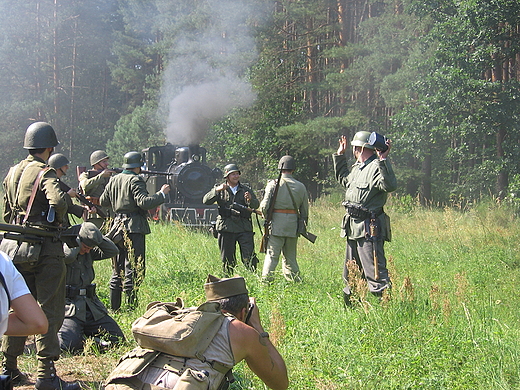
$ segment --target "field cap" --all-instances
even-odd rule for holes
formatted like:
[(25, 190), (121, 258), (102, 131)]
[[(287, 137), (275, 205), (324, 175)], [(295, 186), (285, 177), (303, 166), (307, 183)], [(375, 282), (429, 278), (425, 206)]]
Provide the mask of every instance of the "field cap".
[(80, 228), (79, 235), (80, 241), (84, 243), (88, 247), (93, 248), (99, 245), (103, 240), (103, 236), (99, 229), (91, 222), (84, 222)]
[(206, 282), (204, 285), (205, 292), (207, 301), (213, 301), (238, 295), (243, 294), (248, 294), (244, 277), (238, 277), (226, 278), (220, 279), (210, 274), (209, 274)]

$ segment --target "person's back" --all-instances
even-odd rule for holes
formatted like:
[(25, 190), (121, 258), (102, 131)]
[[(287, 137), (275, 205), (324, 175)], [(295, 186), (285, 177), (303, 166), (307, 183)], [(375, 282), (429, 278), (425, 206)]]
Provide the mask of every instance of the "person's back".
[[(253, 372), (272, 389), (283, 390), (288, 387), (287, 371), (283, 359), (269, 340), (269, 335), (263, 330), (254, 298), (248, 297), (244, 279), (240, 277), (220, 279), (210, 275), (205, 286), (207, 303), (197, 309), (208, 307), (209, 312), (222, 306), (223, 315), (218, 329), (213, 337), (214, 328), (208, 327), (204, 333), (205, 337), (197, 339), (199, 344), (209, 336), (211, 340), (208, 347), (196, 355), (201, 355), (202, 359), (192, 357), (174, 356), (169, 353), (157, 351), (157, 344), (155, 350), (137, 348), (126, 355), (107, 380), (106, 390), (119, 390), (138, 389), (156, 386), (168, 389), (202, 388), (187, 386), (186, 383), (202, 383), (203, 389), (218, 390), (224, 381), (232, 381), (231, 368), (244, 359)], [(143, 348), (149, 347), (148, 341), (136, 336), (139, 343)], [(144, 318), (149, 318), (152, 307)], [(170, 343), (164, 349), (172, 348)], [(130, 366), (135, 372), (129, 372)], [(152, 331), (148, 329), (144, 334)], [(247, 319), (249, 324), (244, 324)], [(155, 326), (157, 321), (152, 321)]]

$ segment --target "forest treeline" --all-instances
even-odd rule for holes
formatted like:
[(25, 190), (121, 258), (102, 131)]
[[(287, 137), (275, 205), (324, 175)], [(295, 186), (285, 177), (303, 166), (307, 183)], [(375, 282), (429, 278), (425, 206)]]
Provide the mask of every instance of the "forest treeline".
[(391, 156), (399, 182), (399, 194), (414, 197), (427, 204), (466, 204), (487, 195), (502, 199), (515, 198), (520, 188), (520, 46), (520, 1), (511, 0), (166, 0), (30, 0), (17, 2), (0, 0), (0, 112), (2, 127), (0, 174), (25, 156), (22, 146), (24, 131), (31, 122), (39, 119), (53, 124), (61, 143), (59, 151), (69, 156), (73, 165), (88, 165), (88, 156), (94, 149), (106, 149), (112, 158), (112, 166), (120, 166), (123, 153), (169, 142), (181, 145), (196, 143), (207, 148), (210, 164), (221, 167), (228, 162), (238, 163), (245, 177), (256, 189), (273, 177), (279, 157), (291, 153), (298, 160), (298, 177), (306, 183), (314, 199), (335, 189), (331, 158), (341, 134), (351, 137), (358, 130), (378, 131), (394, 141)]

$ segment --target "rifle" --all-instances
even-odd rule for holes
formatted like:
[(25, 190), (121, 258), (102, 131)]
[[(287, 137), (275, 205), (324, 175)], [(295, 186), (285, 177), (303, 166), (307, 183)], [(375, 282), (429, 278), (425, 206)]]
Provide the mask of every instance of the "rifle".
[[(104, 211), (101, 206), (95, 204), (86, 198), (84, 195), (77, 192), (76, 196), (79, 201), (85, 205), (96, 209), (96, 212), (101, 218), (106, 219), (108, 218), (107, 214)], [(59, 181), (59, 185), (61, 190), (65, 192), (67, 192), (72, 188), (67, 185), (67, 184), (60, 180)]]
[[(141, 174), (149, 175), (168, 176), (172, 176), (173, 174), (174, 173), (158, 171), (141, 170)], [(104, 171), (92, 170), (88, 170), (87, 172), (86, 170), (89, 179), (95, 177)], [(121, 173), (125, 169), (121, 168), (108, 168), (108, 170), (113, 171), (116, 173)]]
[(259, 251), (261, 253), (266, 253), (269, 236), (270, 225), (271, 223), (274, 210), (274, 206), (279, 188), (282, 175), (282, 171), (280, 168), (280, 171), (272, 197), (271, 197), (267, 215), (264, 222), (264, 233), (261, 240)]
[(300, 235), (308, 240), (312, 243), (314, 244), (317, 238), (317, 236), (311, 233), (306, 231), (307, 232), (301, 233), (300, 234)]
[(45, 238), (52, 238), (57, 241), (60, 240), (66, 243), (70, 247), (77, 246), (76, 240), (79, 230), (80, 225), (76, 225), (66, 229), (54, 226), (42, 226), (53, 230), (46, 230), (30, 226), (0, 223), (0, 231), (4, 231), (3, 238), (17, 241), (19, 245), (21, 242), (36, 243), (42, 243)]
[(250, 212), (250, 213), (254, 213), (258, 215), (263, 216), (262, 212), (256, 209), (254, 209), (238, 203), (237, 202), (233, 202), (232, 207), (233, 208), (240, 210), (244, 210)]

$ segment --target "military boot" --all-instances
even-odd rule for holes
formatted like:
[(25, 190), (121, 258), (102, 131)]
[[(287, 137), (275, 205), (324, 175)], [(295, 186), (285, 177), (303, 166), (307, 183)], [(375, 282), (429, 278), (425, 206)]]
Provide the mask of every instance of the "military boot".
[(38, 361), (38, 379), (36, 380), (35, 387), (38, 390), (78, 390), (82, 387), (76, 382), (66, 382), (57, 376), (55, 370), (54, 361), (47, 359), (43, 359)]
[(28, 381), (28, 376), (17, 368), (7, 368), (5, 365), (2, 369), (2, 375), (7, 375), (11, 377), (12, 384), (15, 386), (23, 385), (27, 383)]
[(111, 308), (113, 311), (117, 311), (120, 309), (121, 305), (122, 296), (122, 292), (119, 288), (118, 290), (114, 289), (110, 289), (110, 302)]

